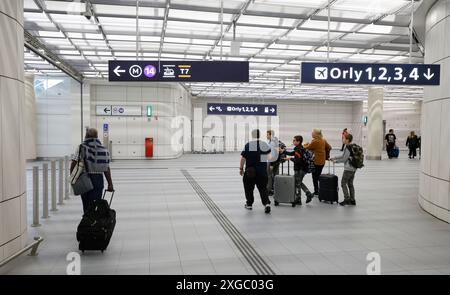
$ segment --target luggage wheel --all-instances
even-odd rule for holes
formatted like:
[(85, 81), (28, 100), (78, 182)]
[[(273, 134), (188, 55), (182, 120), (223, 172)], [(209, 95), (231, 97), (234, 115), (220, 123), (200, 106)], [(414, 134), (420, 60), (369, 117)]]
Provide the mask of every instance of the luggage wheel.
[(277, 206), (279, 205), (279, 202), (275, 201), (274, 200), (274, 205)]

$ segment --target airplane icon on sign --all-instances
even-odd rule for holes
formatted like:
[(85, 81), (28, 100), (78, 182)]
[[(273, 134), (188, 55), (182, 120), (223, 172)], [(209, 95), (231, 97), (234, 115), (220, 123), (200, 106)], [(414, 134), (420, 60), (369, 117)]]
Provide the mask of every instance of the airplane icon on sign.
[(326, 80), (328, 77), (328, 68), (326, 67), (316, 67), (315, 70), (315, 79), (318, 80)]

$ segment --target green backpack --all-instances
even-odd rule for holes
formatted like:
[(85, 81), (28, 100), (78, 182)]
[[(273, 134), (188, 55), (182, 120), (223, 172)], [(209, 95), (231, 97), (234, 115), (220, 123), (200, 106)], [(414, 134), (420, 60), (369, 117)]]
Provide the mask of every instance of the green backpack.
[(350, 144), (348, 147), (348, 148), (350, 152), (350, 156), (349, 160), (351, 165), (355, 168), (359, 169), (363, 167), (364, 167), (363, 161), (364, 163), (364, 157), (363, 148), (360, 146), (356, 144)]

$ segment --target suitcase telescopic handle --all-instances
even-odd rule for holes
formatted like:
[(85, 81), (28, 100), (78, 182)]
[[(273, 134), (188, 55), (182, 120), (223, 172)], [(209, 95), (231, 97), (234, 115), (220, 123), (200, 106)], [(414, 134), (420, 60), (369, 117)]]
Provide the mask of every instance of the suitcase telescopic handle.
[[(109, 205), (110, 207), (114, 196), (115, 191), (113, 189), (111, 196), (110, 203), (109, 201)], [(105, 190), (103, 196), (102, 200), (103, 198), (104, 200), (107, 192), (107, 190)]]
[(331, 174), (331, 162), (333, 162), (333, 174), (335, 174), (335, 163), (333, 161), (329, 160), (328, 159), (329, 165), (328, 164), (329, 170), (329, 174)]
[[(283, 170), (284, 166), (284, 161), (282, 161), (281, 164), (281, 172), (283, 176), (284, 173), (284, 168)], [(286, 175), (290, 175), (290, 168), (289, 161), (291, 160), (287, 159), (289, 160), (285, 160), (288, 162), (288, 174)]]

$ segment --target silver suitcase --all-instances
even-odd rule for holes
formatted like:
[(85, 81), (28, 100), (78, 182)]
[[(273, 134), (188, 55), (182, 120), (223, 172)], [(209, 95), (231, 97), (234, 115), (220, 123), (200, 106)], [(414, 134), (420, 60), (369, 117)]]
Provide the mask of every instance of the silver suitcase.
[(295, 179), (294, 175), (290, 175), (289, 168), (289, 159), (288, 162), (288, 173), (286, 176), (283, 172), (283, 162), (281, 169), (281, 175), (276, 175), (274, 178), (274, 205), (277, 206), (281, 203), (290, 203), (294, 207), (296, 206), (295, 199)]

